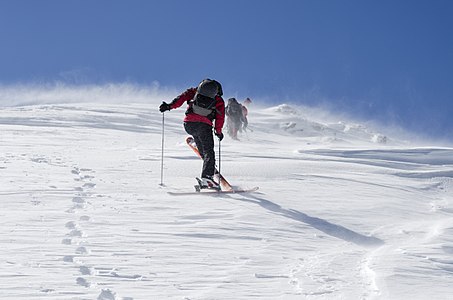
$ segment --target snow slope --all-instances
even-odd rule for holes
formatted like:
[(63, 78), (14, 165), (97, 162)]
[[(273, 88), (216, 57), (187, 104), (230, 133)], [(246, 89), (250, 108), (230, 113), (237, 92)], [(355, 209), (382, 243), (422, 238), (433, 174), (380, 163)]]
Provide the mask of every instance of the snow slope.
[(234, 185), (244, 187), (260, 186), (259, 193), (235, 195), (198, 195), (179, 197), (169, 195), (166, 191), (190, 191), (201, 168), (201, 162), (184, 143), (185, 134), (180, 123), (185, 109), (165, 113), (165, 131), (164, 188), (160, 184), (162, 114), (157, 111), (158, 101), (150, 104), (106, 104), (84, 103), (36, 105), (0, 108), (0, 248), (0, 294), (2, 299), (307, 299), (450, 299), (453, 292), (453, 149), (425, 146), (415, 147), (351, 122), (319, 119), (307, 108), (284, 105), (265, 108), (251, 107), (249, 119), (252, 132), (242, 133), (239, 143), (226, 137), (222, 144), (222, 173)]

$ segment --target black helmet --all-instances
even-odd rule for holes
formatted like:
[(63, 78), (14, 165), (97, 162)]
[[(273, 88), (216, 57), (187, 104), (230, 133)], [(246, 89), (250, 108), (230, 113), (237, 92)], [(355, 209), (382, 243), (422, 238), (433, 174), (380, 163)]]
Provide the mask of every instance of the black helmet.
[(216, 80), (205, 79), (199, 84), (197, 89), (197, 93), (210, 98), (215, 98), (219, 93), (219, 84)]

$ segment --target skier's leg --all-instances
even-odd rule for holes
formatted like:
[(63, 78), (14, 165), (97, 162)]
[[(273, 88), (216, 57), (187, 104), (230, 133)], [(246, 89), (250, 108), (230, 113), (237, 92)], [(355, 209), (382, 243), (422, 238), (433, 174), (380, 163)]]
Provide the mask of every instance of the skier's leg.
[(199, 137), (201, 143), (203, 148), (203, 162), (202, 177), (213, 177), (215, 170), (215, 161), (214, 142), (212, 130), (211, 126), (206, 124), (202, 124), (204, 125), (201, 133), (202, 133)]
[(201, 141), (199, 136), (197, 135), (192, 137), (194, 138), (194, 140), (199, 152), (201, 157), (203, 158), (204, 156), (204, 147), (202, 141)]
[(199, 135), (200, 137), (200, 130), (199, 128), (200, 126), (198, 122), (185, 122), (184, 125), (185, 131), (193, 137), (196, 145), (201, 156), (202, 158), (204, 153), (203, 150), (203, 145), (200, 140)]
[(215, 171), (215, 161), (214, 142), (212, 130), (211, 126), (207, 124), (198, 122), (185, 122), (184, 125), (185, 129), (188, 134), (192, 135), (203, 160), (203, 165), (201, 177), (213, 176)]
[(239, 124), (238, 120), (235, 120), (233, 126), (233, 139), (237, 140), (238, 139), (237, 136), (240, 124), (239, 126)]

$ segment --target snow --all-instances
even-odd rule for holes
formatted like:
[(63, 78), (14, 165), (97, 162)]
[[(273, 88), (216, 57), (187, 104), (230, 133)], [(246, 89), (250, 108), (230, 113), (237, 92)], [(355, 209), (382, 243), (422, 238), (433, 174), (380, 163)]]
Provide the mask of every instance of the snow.
[(72, 100), (66, 104), (51, 103), (0, 108), (0, 204), (0, 293), (3, 299), (370, 299), (450, 299), (453, 292), (453, 148), (428, 145), (415, 145), (349, 120), (321, 117), (311, 108), (284, 104), (274, 107), (249, 107), (250, 131), (241, 134), (239, 142), (226, 137), (222, 143), (221, 173), (234, 185), (245, 188), (260, 186), (259, 192), (248, 194), (170, 196), (167, 191), (192, 191), (202, 163), (184, 143), (186, 135), (182, 127), (183, 109), (167, 112), (165, 118), (164, 186), (160, 186), (162, 116), (157, 109), (159, 100), (133, 104), (79, 103)]

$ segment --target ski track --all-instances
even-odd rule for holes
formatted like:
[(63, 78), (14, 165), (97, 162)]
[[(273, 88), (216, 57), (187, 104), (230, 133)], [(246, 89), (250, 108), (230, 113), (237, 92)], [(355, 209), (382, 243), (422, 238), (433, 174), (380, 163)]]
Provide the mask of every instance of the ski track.
[[(3, 299), (94, 299), (103, 300), (162, 299), (403, 299), (428, 299), (435, 292), (435, 299), (449, 299), (453, 275), (453, 224), (452, 220), (453, 150), (446, 148), (405, 148), (400, 146), (375, 149), (338, 149), (321, 139), (316, 149), (313, 137), (298, 137), (300, 124), (310, 127), (309, 133), (335, 134), (336, 138), (350, 138), (354, 132), (361, 140), (369, 133), (343, 126), (329, 127), (298, 119), (288, 107), (251, 113), (250, 119), (256, 118), (254, 134), (238, 142), (225, 140), (222, 172), (232, 181), (261, 186), (259, 192), (254, 194), (174, 197), (165, 194), (167, 190), (186, 190), (193, 185), (194, 170), (200, 169), (200, 160), (185, 146), (180, 114), (168, 115), (165, 166), (166, 187), (158, 187), (160, 172), (160, 114), (141, 105), (73, 105), (19, 107), (0, 110), (1, 139), (0, 170), (2, 174), (0, 224), (0, 244), (4, 250), (0, 255), (0, 293)], [(286, 137), (294, 142), (289, 149), (277, 141), (287, 142)], [(288, 119), (279, 115), (282, 109), (293, 116)], [(265, 126), (264, 118), (275, 122), (276, 126)]]

